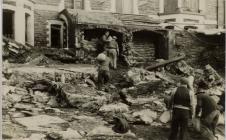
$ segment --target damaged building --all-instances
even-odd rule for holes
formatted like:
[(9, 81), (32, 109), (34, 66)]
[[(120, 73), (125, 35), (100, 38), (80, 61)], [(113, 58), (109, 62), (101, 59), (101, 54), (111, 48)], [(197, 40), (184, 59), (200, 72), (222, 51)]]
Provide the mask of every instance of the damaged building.
[[(200, 32), (206, 28), (224, 28), (225, 6), (222, 6), (225, 1), (219, 0), (209, 0), (212, 4), (208, 4), (209, 2), (202, 0), (185, 1), (175, 0), (170, 1), (158, 0), (85, 0), (22, 0), (18, 1), (14, 0), (3, 0), (3, 35), (23, 44), (29, 44), (38, 48), (77, 49), (80, 45), (82, 36), (83, 36), (88, 46), (96, 47), (98, 40), (105, 31), (110, 31), (110, 35), (118, 37), (117, 41), (119, 45), (120, 53), (123, 49), (123, 43), (127, 43), (125, 38), (132, 38), (133, 49), (141, 55), (135, 57), (138, 63), (148, 62), (159, 58), (166, 59), (174, 57), (176, 53), (175, 48), (176, 39), (175, 30), (194, 29), (198, 30)], [(181, 19), (181, 17), (186, 17), (186, 19)], [(218, 29), (215, 34), (219, 33)], [(14, 24), (19, 22), (22, 24)]]

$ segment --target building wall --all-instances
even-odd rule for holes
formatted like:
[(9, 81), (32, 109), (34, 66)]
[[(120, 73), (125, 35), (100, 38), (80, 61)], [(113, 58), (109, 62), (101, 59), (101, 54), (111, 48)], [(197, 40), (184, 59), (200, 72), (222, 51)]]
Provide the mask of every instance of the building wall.
[(217, 0), (206, 0), (206, 4), (205, 13), (204, 13), (206, 17), (206, 19), (211, 20), (216, 20), (217, 16)]
[(49, 42), (47, 41), (48, 35), (48, 33), (47, 33), (49, 29), (47, 28), (48, 22), (46, 21), (51, 20), (57, 19), (58, 11), (54, 11), (40, 10), (36, 9), (35, 12), (34, 17), (35, 19), (34, 28), (35, 26), (34, 31), (35, 43), (35, 47), (46, 47)]
[(138, 0), (138, 6), (139, 14), (145, 14), (149, 15), (156, 14), (158, 13), (160, 8), (159, 4), (159, 0)]
[[(224, 36), (206, 36), (204, 35), (200, 36), (196, 35), (199, 39), (199, 40), (193, 37), (195, 34), (191, 35), (185, 32), (181, 31), (173, 31), (173, 33), (175, 36), (175, 44), (173, 48), (171, 50), (175, 52), (175, 56), (178, 53), (182, 52), (185, 53), (186, 57), (186, 61), (191, 65), (195, 67), (199, 66), (203, 66), (209, 64), (211, 65), (218, 70), (221, 70), (225, 68), (223, 67), (218, 67), (220, 66), (224, 66), (225, 51), (224, 46)], [(214, 45), (206, 44), (206, 42), (213, 44), (220, 43), (220, 45)], [(207, 53), (209, 55), (207, 56), (202, 56), (203, 53)], [(215, 57), (210, 57), (210, 56), (214, 56)]]
[[(65, 8), (72, 9), (74, 8), (74, 0), (65, 0)], [(75, 0), (77, 1), (79, 0), (77, 0)], [(83, 0), (80, 0), (81, 1)]]
[(59, 5), (59, 4), (61, 0), (34, 0), (36, 4), (48, 5), (52, 5), (55, 6)]
[(164, 13), (174, 13), (178, 11), (178, 8), (177, 10), (178, 6), (178, 1), (176, 0), (164, 0)]
[[(28, 43), (32, 45), (34, 45), (34, 35), (33, 37), (34, 31), (34, 3), (33, 1), (25, 0), (4, 0), (3, 3), (3, 10), (9, 10), (14, 12), (14, 28), (14, 39), (18, 42), (23, 44)], [(28, 30), (27, 29), (28, 38), (27, 43), (25, 37), (26, 33), (25, 33), (26, 28), (25, 26), (26, 20), (25, 15), (29, 15)]]

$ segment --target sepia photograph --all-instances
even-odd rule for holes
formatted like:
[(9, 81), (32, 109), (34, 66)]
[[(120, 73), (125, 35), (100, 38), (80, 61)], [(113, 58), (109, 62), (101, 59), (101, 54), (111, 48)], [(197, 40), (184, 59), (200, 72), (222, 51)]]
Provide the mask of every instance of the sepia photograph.
[(2, 43), (1, 53), (2, 59), (1, 89), (2, 107), (2, 135), (0, 139), (7, 140), (225, 140), (225, 22), (225, 0), (2, 0)]

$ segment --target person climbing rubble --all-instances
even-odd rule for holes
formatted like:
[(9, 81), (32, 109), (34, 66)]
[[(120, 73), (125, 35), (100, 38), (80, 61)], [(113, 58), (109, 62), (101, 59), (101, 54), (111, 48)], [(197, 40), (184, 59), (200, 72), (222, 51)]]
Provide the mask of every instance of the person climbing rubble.
[(197, 97), (196, 117), (197, 118), (201, 119), (200, 120), (201, 125), (200, 130), (199, 130), (202, 136), (209, 140), (213, 140), (217, 139), (215, 135), (216, 135), (215, 130), (216, 132), (217, 123), (219, 118), (220, 112), (218, 109), (218, 105), (217, 104), (214, 100), (213, 98), (212, 98), (208, 95), (204, 93), (199, 91)]
[(190, 84), (186, 78), (181, 78), (180, 83), (180, 84), (176, 90), (172, 95), (170, 102), (170, 108), (172, 108), (172, 117), (171, 132), (169, 138), (169, 140), (176, 140), (177, 138), (178, 133), (179, 135), (179, 140), (184, 140), (187, 138), (188, 132), (188, 125), (189, 119), (192, 119), (194, 115), (195, 110), (195, 103), (193, 90), (189, 89), (188, 85)]
[(110, 79), (110, 58), (108, 56), (106, 51), (104, 51), (104, 52), (98, 55), (96, 59), (97, 59), (98, 65), (98, 89), (100, 90), (104, 84), (108, 83)]
[(119, 52), (118, 43), (116, 42), (117, 38), (116, 36), (111, 37), (111, 36), (108, 38), (109, 44), (107, 47), (107, 50), (109, 54), (110, 60), (111, 58), (111, 63), (113, 67), (113, 69), (117, 69), (117, 58), (119, 54)]

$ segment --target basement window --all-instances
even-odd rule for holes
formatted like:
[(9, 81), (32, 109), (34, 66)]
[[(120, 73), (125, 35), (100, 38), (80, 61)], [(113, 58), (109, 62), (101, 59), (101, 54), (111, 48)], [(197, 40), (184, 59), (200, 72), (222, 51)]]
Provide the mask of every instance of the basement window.
[(9, 38), (14, 39), (14, 11), (8, 10), (3, 10), (3, 34), (4, 36)]

